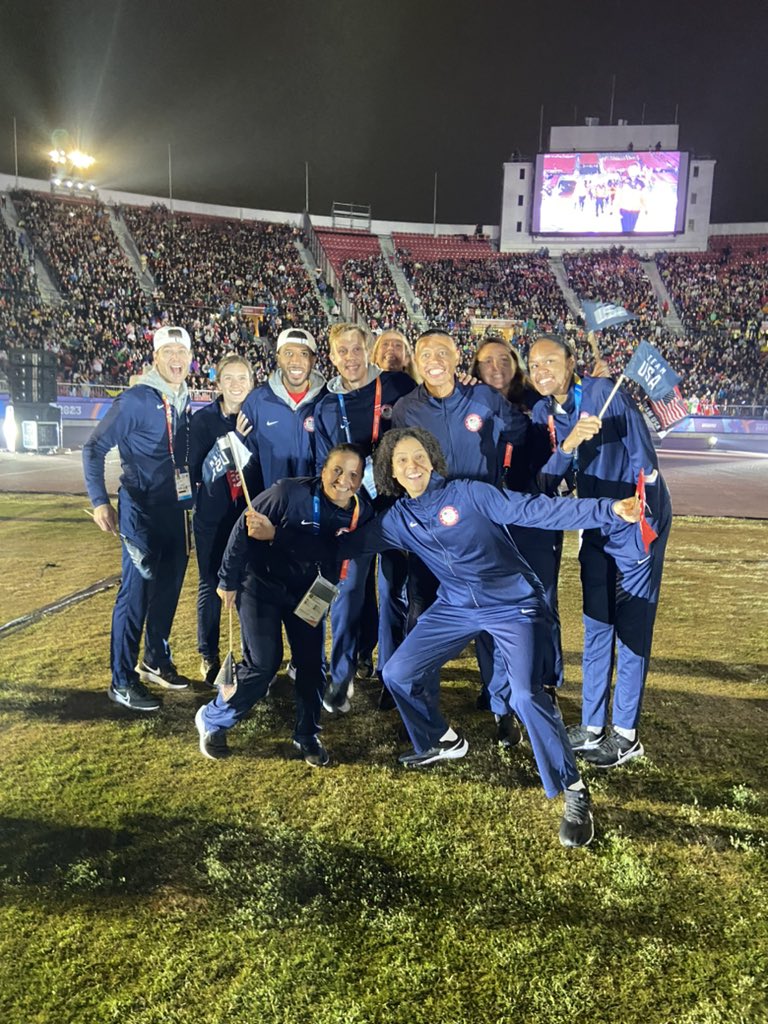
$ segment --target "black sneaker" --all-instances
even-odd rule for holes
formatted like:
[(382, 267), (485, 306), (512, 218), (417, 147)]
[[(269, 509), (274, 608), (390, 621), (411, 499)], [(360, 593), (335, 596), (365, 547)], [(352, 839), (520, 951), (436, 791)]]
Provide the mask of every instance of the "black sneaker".
[(294, 747), (299, 750), (305, 762), (313, 767), (324, 767), (328, 765), (330, 761), (330, 757), (327, 751), (316, 735), (308, 741), (303, 743), (293, 739)]
[(465, 756), (468, 750), (468, 741), (462, 736), (458, 734), (455, 740), (439, 741), (437, 745), (419, 754), (414, 750), (408, 753), (401, 754), (398, 758), (398, 762), (405, 767), (414, 768), (424, 767), (441, 760), (448, 760), (459, 759)]
[(154, 696), (139, 682), (132, 682), (122, 689), (110, 685), (107, 692), (110, 699), (115, 702), (132, 710), (143, 711), (158, 711), (162, 705), (160, 699)]
[(495, 715), (497, 726), (497, 741), (499, 745), (505, 748), (510, 749), (520, 744), (522, 740), (522, 732), (518, 721), (516, 717), (512, 712), (501, 716)]
[(205, 704), (198, 709), (194, 720), (199, 736), (199, 749), (204, 756), (214, 760), (225, 759), (231, 755), (231, 751), (227, 745), (226, 730), (222, 729), (210, 732), (205, 729), (204, 714)]
[(201, 659), (200, 670), (201, 677), (207, 686), (214, 688), (215, 681), (221, 667), (220, 658), (208, 659), (204, 657)]
[(580, 752), (592, 749), (598, 747), (605, 737), (605, 730), (597, 733), (584, 726), (577, 725), (567, 727), (567, 733), (569, 742), (573, 751)]
[(644, 754), (644, 749), (638, 737), (633, 740), (628, 739), (617, 732), (612, 728), (595, 747), (581, 751), (583, 758), (591, 764), (600, 768), (610, 768), (622, 765), (628, 761)]
[(371, 659), (359, 659), (356, 668), (356, 678), (362, 680), (369, 680), (375, 678), (375, 672), (373, 662)]
[(138, 668), (139, 678), (144, 682), (149, 682), (157, 684), (169, 689), (182, 689), (187, 688), (190, 684), (190, 680), (186, 677), (178, 673), (175, 666), (172, 662), (162, 668), (154, 668), (150, 666), (143, 660)]
[(377, 706), (379, 711), (387, 711), (395, 709), (397, 705), (391, 691), (383, 684)]
[(353, 689), (351, 681), (347, 685), (345, 693), (343, 687), (337, 687), (330, 683), (327, 684), (322, 701), (323, 707), (327, 712), (345, 714), (349, 712), (351, 707), (348, 697), (352, 695)]
[(581, 790), (566, 789), (564, 793), (565, 805), (559, 831), (560, 844), (567, 847), (582, 847), (588, 845), (594, 837), (594, 823), (591, 806), (589, 791), (585, 788)]

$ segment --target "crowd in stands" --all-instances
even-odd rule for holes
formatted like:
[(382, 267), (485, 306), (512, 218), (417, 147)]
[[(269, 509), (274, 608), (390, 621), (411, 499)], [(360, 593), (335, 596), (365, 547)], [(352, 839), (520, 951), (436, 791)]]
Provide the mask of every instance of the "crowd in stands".
[(522, 333), (525, 338), (533, 330), (564, 331), (568, 317), (568, 310), (565, 299), (546, 258), (538, 255), (501, 255), (452, 261), (444, 259), (425, 261), (416, 260), (407, 249), (399, 248), (397, 255), (412, 289), (429, 323), (452, 332), (466, 354), (475, 347), (470, 338), (471, 318), (496, 318), (523, 321)]
[[(153, 331), (163, 322), (175, 321), (190, 330), (195, 346), (193, 389), (209, 388), (216, 362), (229, 351), (248, 356), (261, 383), (273, 366), (273, 341), (282, 328), (294, 323), (310, 329), (320, 343), (319, 371), (331, 375), (325, 342), (329, 315), (321, 304), (317, 282), (306, 271), (294, 242), (299, 231), (289, 226), (176, 215), (157, 203), (153, 208), (117, 208), (156, 287), (146, 292), (113, 232), (108, 209), (99, 202), (71, 200), (18, 191), (11, 196), (20, 222), (18, 234), (0, 222), (0, 357), (13, 346), (46, 347), (58, 353), (60, 379), (64, 384), (122, 386), (151, 362)], [(656, 262), (676, 310), (661, 306), (635, 252), (616, 247), (608, 251), (568, 254), (563, 258), (569, 283), (579, 298), (617, 302), (637, 314), (639, 320), (600, 332), (599, 347), (614, 374), (620, 373), (640, 338), (652, 340), (683, 378), (682, 391), (706, 410), (724, 411), (742, 404), (768, 405), (768, 361), (761, 350), (768, 344), (768, 251), (722, 248), (702, 254), (662, 254)], [(593, 360), (584, 329), (571, 314), (545, 255), (500, 255), (455, 259), (416, 257), (401, 245), (396, 253), (426, 321), (454, 333), (467, 366), (476, 343), (470, 332), (472, 318), (516, 320), (516, 340), (524, 355), (534, 332), (567, 332), (577, 344), (581, 364), (587, 368)], [(341, 286), (375, 334), (392, 326), (411, 336), (415, 333), (383, 255), (366, 251), (343, 260)], [(33, 254), (43, 262), (63, 300), (54, 306), (43, 303), (37, 287)], [(684, 334), (674, 331), (668, 314), (677, 311), (685, 326)], [(261, 308), (257, 315), (243, 307)]]
[(346, 294), (366, 321), (374, 333), (390, 329), (399, 330), (408, 336), (413, 336), (414, 329), (382, 254), (355, 259), (349, 259), (344, 263), (342, 271), (342, 284)]

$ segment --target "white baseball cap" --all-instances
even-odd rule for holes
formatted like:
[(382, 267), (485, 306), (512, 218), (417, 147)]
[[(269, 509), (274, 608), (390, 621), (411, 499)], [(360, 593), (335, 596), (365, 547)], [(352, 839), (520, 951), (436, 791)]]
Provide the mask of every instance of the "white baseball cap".
[(189, 351), (191, 351), (191, 341), (189, 333), (183, 328), (174, 326), (162, 326), (155, 332), (153, 340), (153, 350), (156, 351), (163, 346), (169, 344), (181, 344)]
[(284, 330), (279, 334), (276, 345), (276, 353), (284, 345), (290, 343), (299, 344), (307, 346), (312, 352), (316, 354), (317, 350), (316, 342), (311, 333), (304, 329), (292, 327)]

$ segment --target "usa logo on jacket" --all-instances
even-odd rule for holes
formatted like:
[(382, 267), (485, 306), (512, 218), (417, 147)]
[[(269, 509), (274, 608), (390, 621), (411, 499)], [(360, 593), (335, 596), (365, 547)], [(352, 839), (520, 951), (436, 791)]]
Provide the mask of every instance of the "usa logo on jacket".
[(479, 432), (483, 425), (483, 419), (478, 413), (470, 413), (465, 419), (464, 424), (466, 429), (471, 432)]
[(439, 521), (443, 526), (450, 527), (456, 525), (460, 518), (458, 510), (453, 506), (448, 505), (443, 507), (438, 514)]
[(315, 428), (314, 425), (314, 416), (308, 416), (304, 421), (304, 429), (309, 432), (313, 432)]

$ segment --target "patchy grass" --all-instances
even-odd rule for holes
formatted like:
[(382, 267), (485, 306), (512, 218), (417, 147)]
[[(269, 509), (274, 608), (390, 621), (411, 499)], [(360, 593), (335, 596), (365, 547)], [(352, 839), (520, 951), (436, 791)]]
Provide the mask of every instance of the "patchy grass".
[[(765, 750), (768, 704), (766, 641), (768, 523), (677, 519), (670, 546), (643, 722), (646, 757), (613, 774), (590, 771), (599, 835), (588, 851), (563, 851), (555, 836), (561, 807), (543, 798), (528, 746), (506, 755), (495, 746), (489, 716), (473, 710), (479, 679), (473, 657), (460, 658), (445, 670), (445, 705), (470, 738), (468, 758), (418, 775), (396, 770), (397, 720), (375, 711), (376, 687), (359, 683), (350, 716), (325, 726), (333, 767), (316, 772), (294, 757), (289, 741), (293, 709), (288, 680), (231, 737), (237, 755), (221, 765), (200, 758), (192, 718), (204, 691), (166, 694), (162, 713), (141, 718), (106, 700), (109, 623), (114, 594), (103, 594), (0, 641), (0, 953), (1, 1021), (145, 1024), (282, 1024), (308, 1018), (315, 1024), (500, 1024), (504, 1022), (642, 1022), (646, 1024), (757, 1024), (768, 1019), (768, 785)], [(55, 589), (44, 575), (23, 594), (27, 611), (119, 570), (118, 547), (95, 530), (74, 499), (0, 499), (0, 545), (5, 584), (14, 591), (42, 561), (59, 561)], [(562, 703), (567, 722), (578, 717), (580, 618), (574, 539), (566, 549), (562, 598), (569, 679)], [(194, 570), (189, 571), (173, 640), (178, 666), (195, 674)], [(27, 555), (8, 557), (8, 538)]]

